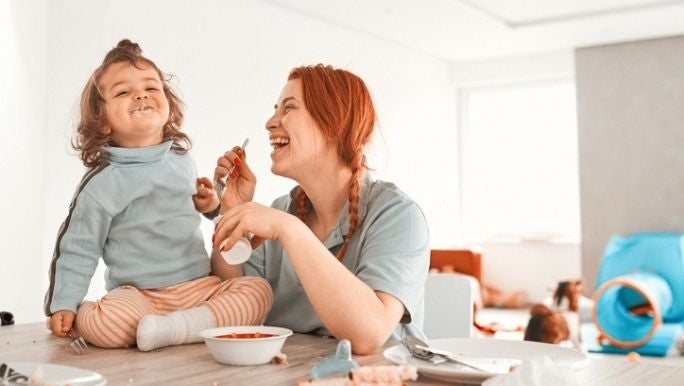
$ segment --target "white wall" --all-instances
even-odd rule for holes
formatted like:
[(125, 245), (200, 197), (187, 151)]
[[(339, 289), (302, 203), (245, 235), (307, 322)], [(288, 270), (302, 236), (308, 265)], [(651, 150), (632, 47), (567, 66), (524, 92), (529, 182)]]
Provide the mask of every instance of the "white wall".
[[(8, 88), (1, 86), (2, 106), (13, 119), (1, 121), (3, 137), (9, 139), (11, 150), (1, 153), (3, 186), (0, 198), (3, 208), (0, 281), (0, 309), (13, 311), (19, 323), (42, 320), (42, 296), (47, 286), (47, 268), (52, 255), (56, 233), (66, 214), (74, 190), (84, 171), (69, 145), (77, 111), (78, 98), (85, 81), (109, 49), (125, 36), (141, 44), (144, 53), (177, 78), (177, 85), (187, 105), (185, 130), (194, 141), (193, 153), (201, 175), (211, 175), (218, 154), (250, 137), (249, 161), (259, 177), (256, 200), (265, 203), (290, 189), (292, 182), (270, 175), (270, 150), (264, 125), (292, 66), (322, 62), (352, 70), (366, 81), (375, 99), (381, 128), (368, 156), (379, 177), (394, 181), (420, 203), (429, 219), (434, 245), (447, 245), (453, 241), (454, 206), (440, 204), (454, 202), (455, 192), (448, 166), (455, 160), (456, 122), (455, 90), (450, 80), (450, 67), (446, 62), (396, 44), (334, 26), (264, 1), (178, 0), (133, 1), (70, 0), (66, 1), (29, 0), (3, 0), (0, 15), (3, 53), (12, 51), (10, 73), (0, 79), (15, 82)], [(91, 284), (90, 298), (103, 294), (103, 282), (101, 269)], [(15, 296), (19, 289), (26, 295)]]
[(46, 169), (46, 98), (46, 34), (47, 6), (45, 0), (10, 1), (0, 0), (0, 133), (4, 146), (0, 154), (0, 261), (0, 311), (13, 311), (16, 319), (31, 320), (40, 314), (44, 284), (47, 279), (47, 262), (49, 258), (42, 253), (44, 244), (43, 229), (45, 221), (44, 210), (47, 199), (44, 181), (50, 171)]
[(684, 158), (682, 148), (684, 141), (684, 74), (682, 67), (684, 52), (684, 36), (578, 49), (576, 55), (580, 157), (582, 232), (582, 268), (584, 276), (590, 279), (588, 290), (592, 290), (607, 241), (614, 234), (654, 231), (684, 233)]

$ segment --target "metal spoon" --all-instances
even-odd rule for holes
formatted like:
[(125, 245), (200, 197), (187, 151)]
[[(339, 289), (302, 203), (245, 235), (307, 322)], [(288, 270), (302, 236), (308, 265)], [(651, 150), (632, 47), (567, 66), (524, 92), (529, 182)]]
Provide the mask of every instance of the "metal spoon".
[(438, 363), (442, 363), (446, 360), (462, 365), (481, 372), (490, 373), (492, 372), (469, 362), (456, 355), (444, 350), (433, 349), (425, 342), (413, 336), (405, 336), (402, 340), (403, 344), (411, 354), (413, 356), (419, 359), (427, 360), (436, 364), (433, 358), (442, 358), (443, 360)]

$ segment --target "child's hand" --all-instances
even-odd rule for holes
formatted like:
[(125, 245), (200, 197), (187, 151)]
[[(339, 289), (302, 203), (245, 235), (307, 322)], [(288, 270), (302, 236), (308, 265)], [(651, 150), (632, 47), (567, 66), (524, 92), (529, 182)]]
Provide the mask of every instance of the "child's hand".
[(69, 331), (72, 329), (75, 317), (76, 314), (72, 311), (68, 310), (61, 310), (56, 312), (50, 317), (49, 324), (50, 329), (55, 336), (62, 337), (66, 337)]
[(200, 213), (207, 213), (212, 211), (219, 206), (219, 199), (214, 191), (213, 183), (206, 177), (202, 177), (197, 179), (197, 193), (193, 197), (193, 202), (197, 211)]

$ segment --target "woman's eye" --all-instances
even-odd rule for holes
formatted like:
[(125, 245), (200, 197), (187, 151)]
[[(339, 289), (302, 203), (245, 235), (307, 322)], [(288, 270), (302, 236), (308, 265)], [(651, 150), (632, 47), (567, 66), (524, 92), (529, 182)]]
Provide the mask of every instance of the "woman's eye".
[(287, 112), (295, 108), (294, 107), (293, 105), (285, 105), (283, 109), (284, 112)]

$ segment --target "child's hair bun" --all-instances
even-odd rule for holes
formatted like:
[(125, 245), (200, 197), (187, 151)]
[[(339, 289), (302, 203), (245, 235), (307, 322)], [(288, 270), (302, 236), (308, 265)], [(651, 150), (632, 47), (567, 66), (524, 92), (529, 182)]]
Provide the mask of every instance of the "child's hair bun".
[(132, 40), (126, 39), (122, 39), (124, 40), (119, 41), (116, 47), (118, 49), (124, 50), (134, 54), (137, 55), (142, 55), (142, 50), (138, 44), (131, 41)]

